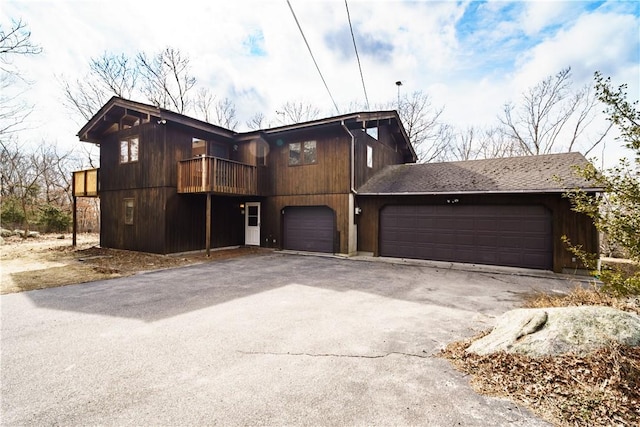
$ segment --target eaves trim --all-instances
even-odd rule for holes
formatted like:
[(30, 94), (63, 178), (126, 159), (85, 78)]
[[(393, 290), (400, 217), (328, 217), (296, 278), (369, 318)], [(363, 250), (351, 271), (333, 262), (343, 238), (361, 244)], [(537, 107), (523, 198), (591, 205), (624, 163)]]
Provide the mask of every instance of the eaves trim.
[[(569, 188), (565, 189), (539, 189), (509, 190), (465, 191), (411, 192), (358, 192), (358, 196), (421, 196), (444, 195), (472, 195), (495, 194), (536, 194), (545, 193), (549, 194), (556, 193), (564, 193), (577, 190), (576, 188)], [(599, 193), (604, 191), (604, 188), (597, 188), (579, 188), (577, 189), (589, 193)]]

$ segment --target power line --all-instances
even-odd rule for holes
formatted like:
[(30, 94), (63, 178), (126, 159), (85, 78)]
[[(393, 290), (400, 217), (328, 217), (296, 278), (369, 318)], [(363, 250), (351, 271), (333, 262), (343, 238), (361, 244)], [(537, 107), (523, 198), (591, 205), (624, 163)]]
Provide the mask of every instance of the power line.
[(329, 95), (338, 114), (341, 114), (334, 99), (323, 76), (306, 38), (300, 24), (292, 7), (289, 0), (286, 1), (297, 25), (309, 52), (318, 72), (327, 91)]
[(360, 60), (359, 55), (357, 49), (356, 42), (350, 16), (349, 8), (348, 7), (347, 0), (345, 0), (345, 4), (348, 20), (352, 38), (359, 69), (361, 79), (365, 98), (367, 106), (367, 109), (370, 109), (368, 97), (367, 93), (364, 79)]

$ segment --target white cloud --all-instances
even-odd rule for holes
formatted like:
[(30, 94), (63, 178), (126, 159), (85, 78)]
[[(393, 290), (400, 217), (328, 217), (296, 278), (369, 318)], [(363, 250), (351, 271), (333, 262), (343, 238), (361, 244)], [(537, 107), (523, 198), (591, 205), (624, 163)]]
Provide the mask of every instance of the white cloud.
[(518, 61), (519, 70), (516, 80), (521, 87), (530, 85), (548, 75), (554, 74), (561, 69), (570, 66), (577, 81), (584, 84), (590, 82), (596, 69), (607, 75), (617, 74), (618, 70), (631, 66), (638, 69), (638, 31), (640, 27), (640, 18), (627, 15), (596, 12), (582, 15), (575, 25), (561, 30), (554, 36), (544, 40), (530, 51), (522, 54)]
[(546, 28), (563, 23), (567, 16), (571, 16), (571, 10), (576, 8), (576, 4), (568, 1), (547, 0), (543, 1), (533, 1), (523, 2), (524, 9), (518, 23), (520, 28), (524, 31), (524, 33), (530, 36), (538, 34)]
[[(492, 123), (504, 103), (544, 77), (570, 65), (579, 84), (589, 83), (596, 68), (617, 82), (630, 84), (630, 95), (637, 94), (639, 11), (615, 2), (588, 12), (579, 2), (487, 2), (420, 1), (416, 2), (351, 0), (349, 6), (371, 105), (380, 105), (397, 99), (396, 80), (403, 81), (402, 93), (422, 90), (431, 94), (434, 104), (446, 106), (445, 117), (457, 126)], [(29, 24), (34, 41), (42, 45), (46, 52), (34, 58), (22, 58), (17, 62), (35, 83), (28, 95), (39, 106), (37, 115), (42, 125), (27, 136), (36, 139), (44, 137), (62, 142), (78, 141), (74, 134), (80, 126), (61, 105), (63, 97), (54, 76), (64, 74), (70, 78), (80, 78), (86, 73), (88, 60), (105, 52), (133, 54), (140, 51), (152, 53), (174, 45), (190, 56), (195, 77), (221, 98), (230, 97), (236, 104), (241, 125), (258, 111), (272, 118), (277, 108), (290, 99), (312, 102), (329, 115), (335, 112), (285, 0), (169, 3), (137, 1), (85, 2), (70, 0), (30, 2), (4, 0), (2, 10), (3, 24), (10, 17), (21, 17)], [(352, 49), (344, 2), (290, 0), (332, 94), (342, 108), (356, 101), (362, 105), (364, 98), (360, 76)], [(261, 34), (263, 55), (251, 55), (247, 42), (250, 35)], [(468, 33), (458, 33), (461, 21), (470, 25)]]

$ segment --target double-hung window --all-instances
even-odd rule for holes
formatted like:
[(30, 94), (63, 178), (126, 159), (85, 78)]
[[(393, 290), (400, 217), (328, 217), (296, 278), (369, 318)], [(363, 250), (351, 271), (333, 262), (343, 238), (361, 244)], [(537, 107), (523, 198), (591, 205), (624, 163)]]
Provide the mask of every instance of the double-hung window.
[(134, 162), (138, 161), (139, 141), (138, 137), (129, 137), (131, 138), (124, 139), (120, 141), (120, 163), (127, 163)]

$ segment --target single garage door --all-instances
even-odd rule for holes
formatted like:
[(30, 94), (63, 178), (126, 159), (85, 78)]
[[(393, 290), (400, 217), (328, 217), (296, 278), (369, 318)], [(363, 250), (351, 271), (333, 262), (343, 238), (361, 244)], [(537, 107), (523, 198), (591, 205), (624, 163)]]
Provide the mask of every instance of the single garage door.
[(408, 206), (385, 206), (380, 212), (380, 255), (385, 256), (496, 265), (543, 269), (552, 269), (552, 229), (551, 212), (541, 205), (515, 206), (426, 205)]
[(333, 253), (334, 249), (335, 223), (335, 216), (333, 210), (325, 206), (306, 206), (304, 207), (286, 207), (284, 210), (284, 249), (294, 250)]

